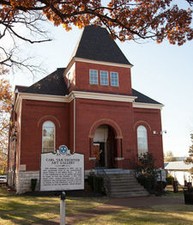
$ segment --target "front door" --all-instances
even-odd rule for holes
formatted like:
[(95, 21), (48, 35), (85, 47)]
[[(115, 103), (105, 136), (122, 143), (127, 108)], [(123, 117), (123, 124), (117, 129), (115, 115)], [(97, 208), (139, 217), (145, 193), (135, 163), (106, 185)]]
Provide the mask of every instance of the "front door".
[(114, 162), (116, 155), (116, 148), (115, 141), (114, 132), (112, 128), (106, 125), (105, 125), (97, 128), (95, 132), (94, 143), (99, 145), (99, 153), (100, 151), (99, 159), (96, 166), (109, 168), (114, 168)]

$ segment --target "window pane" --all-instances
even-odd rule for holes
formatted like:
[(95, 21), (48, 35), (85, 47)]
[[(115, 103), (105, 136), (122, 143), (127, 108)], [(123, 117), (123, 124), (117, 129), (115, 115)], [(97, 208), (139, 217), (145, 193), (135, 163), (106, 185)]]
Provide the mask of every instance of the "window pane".
[(98, 84), (98, 71), (96, 70), (90, 70), (89, 73), (89, 83), (92, 84)]
[(45, 122), (44, 123), (42, 129), (42, 151), (45, 152), (53, 152), (55, 149), (55, 127), (54, 123), (50, 122), (52, 121), (47, 121)]
[(147, 129), (143, 126), (140, 125), (137, 129), (137, 140), (138, 150), (138, 154), (146, 153), (148, 150), (148, 146), (147, 133)]
[(100, 71), (100, 84), (103, 85), (109, 85), (108, 76), (108, 72), (106, 71)]
[(110, 76), (111, 82), (111, 86), (118, 87), (119, 86), (119, 82), (118, 73), (116, 72), (111, 72)]

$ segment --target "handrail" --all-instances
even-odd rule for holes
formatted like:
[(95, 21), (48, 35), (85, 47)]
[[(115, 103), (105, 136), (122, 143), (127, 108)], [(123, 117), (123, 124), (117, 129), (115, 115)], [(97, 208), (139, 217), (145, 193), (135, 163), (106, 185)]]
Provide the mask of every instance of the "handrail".
[(111, 182), (110, 178), (107, 173), (106, 174), (105, 168), (101, 167), (97, 167), (95, 168), (96, 170), (96, 174), (99, 175), (103, 176), (104, 180), (104, 185), (105, 191), (108, 197), (110, 195), (111, 191)]

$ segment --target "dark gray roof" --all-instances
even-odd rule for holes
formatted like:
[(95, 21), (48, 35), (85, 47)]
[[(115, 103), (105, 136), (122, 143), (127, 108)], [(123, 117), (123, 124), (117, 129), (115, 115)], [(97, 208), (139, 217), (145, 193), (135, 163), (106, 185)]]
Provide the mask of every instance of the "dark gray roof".
[(64, 96), (69, 93), (68, 92), (66, 83), (65, 83), (63, 75), (65, 68), (60, 68), (58, 69), (49, 75), (37, 82), (31, 86), (24, 89), (20, 90), (19, 91), (27, 93), (35, 93), (40, 94), (55, 95)]
[(76, 57), (93, 60), (105, 62), (109, 62), (123, 64), (131, 65), (131, 64), (122, 52), (116, 43), (106, 29), (96, 26), (90, 25), (92, 26), (89, 26), (85, 27), (81, 38), (74, 56)]
[(162, 104), (158, 102), (153, 99), (152, 99), (145, 95), (139, 92), (134, 89), (132, 89), (132, 95), (137, 97), (135, 101), (136, 102), (144, 103), (155, 104)]

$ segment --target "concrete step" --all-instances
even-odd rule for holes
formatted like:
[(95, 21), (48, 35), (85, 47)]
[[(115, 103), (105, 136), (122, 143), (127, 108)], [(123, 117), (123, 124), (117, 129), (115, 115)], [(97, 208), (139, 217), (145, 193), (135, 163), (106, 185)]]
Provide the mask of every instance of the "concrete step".
[(149, 194), (144, 188), (144, 187), (139, 184), (134, 176), (129, 172), (124, 170), (118, 169), (113, 171), (108, 170), (105, 176), (104, 177), (109, 185), (110, 189), (108, 194), (109, 194), (110, 197), (121, 198), (126, 197), (145, 196), (149, 195)]

